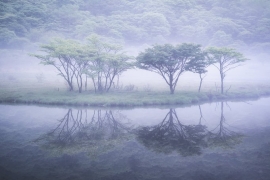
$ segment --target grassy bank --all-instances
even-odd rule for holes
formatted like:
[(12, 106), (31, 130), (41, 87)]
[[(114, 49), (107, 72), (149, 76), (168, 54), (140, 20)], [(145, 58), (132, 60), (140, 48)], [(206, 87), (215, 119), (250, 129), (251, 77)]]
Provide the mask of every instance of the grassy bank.
[(131, 107), (136, 106), (169, 105), (186, 105), (207, 102), (225, 100), (235, 100), (244, 99), (257, 98), (270, 95), (270, 86), (257, 86), (251, 87), (235, 89), (223, 95), (215, 91), (211, 91), (198, 93), (195, 91), (178, 91), (173, 95), (171, 95), (167, 92), (163, 92), (153, 91), (149, 92), (143, 91), (117, 91), (108, 93), (100, 94), (95, 94), (92, 92), (84, 92), (80, 94), (76, 92), (61, 91), (49, 89), (38, 89), (34, 90), (24, 89), (17, 90), (5, 89), (4, 88), (0, 89), (0, 103), (19, 103), (36, 104), (59, 105), (91, 106), (102, 106), (106, 107), (119, 106)]

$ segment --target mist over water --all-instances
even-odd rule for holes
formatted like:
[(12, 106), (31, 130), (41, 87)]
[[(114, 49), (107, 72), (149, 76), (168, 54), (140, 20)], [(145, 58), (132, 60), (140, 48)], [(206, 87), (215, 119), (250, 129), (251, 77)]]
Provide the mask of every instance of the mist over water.
[(109, 109), (83, 109), (77, 108), (10, 105), (0, 105), (0, 138), (0, 154), (1, 160), (0, 165), (1, 179), (19, 179), (23, 177), (34, 179), (46, 179), (50, 178), (65, 179), (69, 178), (84, 179), (106, 179), (115, 178), (119, 179), (134, 178), (148, 179), (152, 177), (159, 179), (165, 176), (168, 178), (183, 177), (187, 179), (206, 178), (222, 179), (233, 178), (250, 180), (259, 177), (264, 180), (269, 178), (270, 159), (269, 152), (269, 131), (270, 127), (268, 106), (270, 98), (263, 98), (255, 101), (237, 102), (225, 102), (209, 103), (187, 107), (161, 108)]

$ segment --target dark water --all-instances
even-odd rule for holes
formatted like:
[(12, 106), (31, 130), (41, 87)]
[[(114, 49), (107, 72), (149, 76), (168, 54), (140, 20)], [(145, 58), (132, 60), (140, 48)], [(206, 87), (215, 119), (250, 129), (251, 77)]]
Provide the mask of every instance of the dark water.
[(20, 105), (0, 105), (0, 180), (38, 179), (93, 180), (99, 179), (112, 180), (134, 180), (139, 179), (156, 180), (160, 179), (207, 180), (270, 180), (270, 98), (263, 98), (257, 101), (235, 102), (223, 102), (186, 107), (172, 108), (147, 108), (125, 109), (87, 109), (55, 107), (44, 107)]

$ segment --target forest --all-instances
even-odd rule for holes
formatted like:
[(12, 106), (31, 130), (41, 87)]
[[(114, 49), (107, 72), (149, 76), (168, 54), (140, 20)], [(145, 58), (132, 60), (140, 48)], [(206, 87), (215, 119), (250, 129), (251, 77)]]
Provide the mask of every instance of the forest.
[(137, 46), (167, 43), (177, 43), (190, 42), (200, 44), (203, 46), (228, 46), (247, 51), (253, 51), (257, 53), (263, 52), (267, 52), (270, 46), (270, 2), (266, 0), (157, 0), (78, 0), (41, 0), (37, 1), (31, 0), (1, 0), (0, 5), (0, 49), (9, 49), (37, 48), (41, 42), (46, 42), (52, 38), (59, 37), (84, 41), (90, 35), (94, 33), (108, 38), (112, 38), (121, 43), (126, 47), (131, 46)]

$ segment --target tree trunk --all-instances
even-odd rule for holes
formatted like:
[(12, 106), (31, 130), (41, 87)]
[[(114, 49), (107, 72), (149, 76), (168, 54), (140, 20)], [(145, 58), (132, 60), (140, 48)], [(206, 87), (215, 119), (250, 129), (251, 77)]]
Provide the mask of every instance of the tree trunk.
[(201, 74), (199, 74), (200, 78), (200, 83), (198, 91), (200, 93), (203, 79)]
[(79, 93), (82, 93), (83, 84), (82, 79), (82, 75), (79, 75)]
[(102, 79), (102, 75), (99, 71), (98, 75), (97, 84), (97, 92), (102, 93), (103, 91)]
[(92, 81), (94, 86), (95, 94), (97, 91), (97, 89), (94, 77), (92, 77)]
[(224, 78), (224, 71), (223, 62), (220, 61), (220, 69), (219, 67), (221, 82), (221, 94), (223, 94), (224, 90), (224, 82), (223, 84)]
[(174, 94), (175, 86), (173, 86), (173, 76), (171, 75), (170, 74), (169, 81), (170, 85), (169, 83), (170, 89), (170, 94)]
[(170, 94), (174, 94), (174, 89), (171, 85), (170, 88)]
[(221, 94), (225, 93), (224, 92), (224, 77), (222, 73), (221, 75)]
[(69, 86), (69, 91), (73, 91), (74, 87), (73, 89), (73, 85), (71, 81), (67, 81), (67, 82)]

